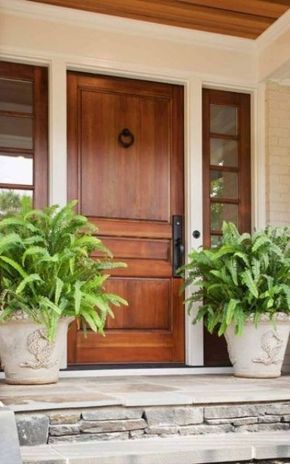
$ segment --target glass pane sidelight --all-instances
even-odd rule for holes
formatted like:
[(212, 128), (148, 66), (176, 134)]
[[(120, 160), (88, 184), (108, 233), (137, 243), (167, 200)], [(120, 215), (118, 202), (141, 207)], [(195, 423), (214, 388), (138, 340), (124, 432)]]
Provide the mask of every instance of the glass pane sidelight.
[(223, 105), (211, 104), (210, 107), (210, 132), (213, 133), (219, 134), (232, 135), (236, 136), (238, 132), (238, 117), (237, 108), (233, 106), (227, 106)]
[(33, 110), (33, 87), (32, 82), (20, 80), (8, 79), (4, 78), (0, 78), (0, 110), (4, 111), (25, 113), (32, 114)]
[(0, 183), (9, 184), (14, 184), (29, 185), (33, 186), (33, 158), (22, 155), (0, 154)]
[(18, 148), (27, 149), (33, 149), (32, 131), (33, 133), (33, 122), (31, 118), (14, 116), (13, 115), (5, 116), (1, 115), (0, 118), (0, 147)]
[(223, 221), (230, 221), (236, 224), (242, 231), (250, 229), (250, 141), (249, 137), (250, 131), (250, 99), (249, 95), (205, 89), (203, 93), (203, 130), (204, 208), (204, 245), (209, 246), (217, 246), (221, 232)]
[(222, 139), (216, 138), (210, 138), (210, 164), (212, 165), (232, 167), (238, 167), (238, 144), (237, 140)]
[(238, 226), (238, 205), (229, 204), (223, 203), (211, 203), (211, 229), (219, 231), (221, 230), (223, 221), (232, 222)]
[[(250, 156), (250, 95), (239, 93), (222, 91), (204, 88), (203, 93), (203, 235), (205, 247), (216, 247), (220, 245), (223, 221), (232, 221), (242, 232), (251, 230), (251, 187)], [(225, 341), (222, 337), (216, 337), (204, 330), (204, 360), (206, 366), (224, 366), (229, 365)]]
[(22, 198), (26, 198), (32, 205), (33, 199), (33, 190), (28, 190), (8, 189), (0, 188), (0, 217), (5, 215), (9, 215), (14, 213), (18, 211), (21, 205)]
[(48, 72), (47, 68), (0, 61), (0, 215), (15, 212), (20, 206), (22, 197), (28, 197), (35, 207), (41, 207), (47, 205), (48, 195), (47, 187), (48, 179)]
[(211, 170), (210, 175), (210, 198), (217, 198), (238, 199), (238, 174), (234, 172), (226, 172), (214, 170)]
[(211, 235), (211, 247), (216, 247), (220, 245), (221, 241), (221, 236), (215, 235)]

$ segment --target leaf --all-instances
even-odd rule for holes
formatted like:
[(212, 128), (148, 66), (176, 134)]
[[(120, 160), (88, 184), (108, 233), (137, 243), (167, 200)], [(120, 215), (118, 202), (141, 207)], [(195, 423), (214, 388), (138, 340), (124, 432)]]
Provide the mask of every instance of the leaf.
[(91, 329), (95, 332), (98, 332), (103, 333), (104, 323), (104, 322), (98, 315), (95, 311), (87, 311), (82, 313), (82, 316), (88, 324)]
[(288, 307), (289, 310), (290, 308), (290, 287), (284, 284), (281, 286), (284, 294), (285, 294)]
[(21, 218), (13, 217), (8, 217), (10, 218), (5, 218), (0, 221), (0, 229), (1, 229), (12, 226), (13, 226), (14, 229), (17, 226), (19, 226), (27, 229), (32, 232), (36, 231), (38, 229), (31, 223), (26, 221)]
[(254, 278), (255, 282), (257, 282), (259, 280), (260, 276), (260, 261), (255, 258), (252, 261), (252, 271)]
[(58, 277), (56, 277), (56, 281), (55, 296), (55, 304), (58, 305), (59, 301), (62, 291), (62, 290), (64, 286), (64, 282)]
[(127, 268), (127, 264), (123, 262), (104, 261), (99, 261), (98, 260), (97, 265), (100, 270), (114, 269), (123, 268)]
[(42, 282), (42, 280), (38, 274), (29, 274), (31, 275), (27, 275), (20, 283), (17, 287), (15, 292), (17, 295), (19, 294), (25, 289), (26, 285), (36, 281)]
[(232, 259), (227, 263), (227, 267), (230, 273), (232, 279), (234, 283), (234, 284), (238, 286), (238, 280), (237, 265), (236, 261), (233, 259)]
[(81, 288), (81, 283), (80, 281), (76, 281), (74, 285), (74, 292), (75, 310), (75, 314), (78, 315), (79, 315), (80, 311), (80, 307), (82, 295)]
[(111, 303), (117, 306), (124, 305), (124, 306), (128, 306), (128, 302), (123, 298), (115, 294), (106, 293), (105, 295), (105, 299), (106, 299)]
[(251, 293), (255, 298), (258, 298), (259, 295), (258, 290), (254, 281), (251, 273), (249, 270), (245, 270), (242, 274), (242, 280), (244, 284), (245, 284)]
[(271, 242), (271, 241), (267, 236), (261, 235), (263, 236), (260, 236), (255, 240), (253, 245), (252, 247), (252, 251), (255, 252), (261, 247), (266, 244), (272, 243)]
[(51, 309), (56, 312), (56, 313), (60, 315), (61, 313), (61, 309), (55, 304), (46, 297), (40, 297), (40, 304), (46, 307)]
[[(10, 233), (0, 238), (0, 253), (2, 253), (10, 249), (10, 248), (13, 244), (14, 246), (22, 243), (22, 241), (19, 235), (15, 233)], [(0, 223), (1, 225), (1, 220)]]
[(8, 264), (15, 270), (24, 278), (28, 277), (27, 276), (27, 274), (24, 270), (17, 262), (10, 258), (5, 256), (0, 256), (0, 260), (1, 260)]
[(29, 256), (40, 255), (45, 256), (49, 256), (48, 252), (45, 248), (38, 246), (31, 246), (25, 251), (22, 257), (22, 263), (23, 267), (25, 265), (25, 261), (28, 255)]
[(238, 257), (239, 258), (247, 265), (245, 266), (249, 266), (249, 261), (248, 257), (245, 253), (241, 252), (240, 253), (239, 251), (234, 253), (234, 257)]
[(227, 304), (225, 321), (226, 325), (227, 326), (231, 324), (236, 308), (239, 303), (240, 303), (239, 300), (234, 299), (230, 299), (229, 303)]
[(94, 297), (94, 302), (95, 306), (97, 306), (102, 312), (107, 313), (109, 311), (109, 307), (108, 303), (104, 298), (103, 296), (99, 295)]

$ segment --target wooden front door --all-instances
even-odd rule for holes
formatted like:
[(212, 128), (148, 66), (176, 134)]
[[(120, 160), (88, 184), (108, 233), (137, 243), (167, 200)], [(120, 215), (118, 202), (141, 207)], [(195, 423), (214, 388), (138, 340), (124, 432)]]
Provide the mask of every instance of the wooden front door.
[(127, 79), (88, 75), (69, 71), (68, 78), (68, 197), (79, 200), (79, 211), (98, 227), (100, 236), (113, 253), (115, 258), (128, 264), (126, 269), (115, 271), (107, 285), (110, 291), (117, 293), (127, 299), (130, 306), (115, 310), (115, 319), (109, 318), (105, 337), (89, 332), (86, 338), (76, 327), (71, 331), (69, 343), (69, 362), (78, 364), (95, 363), (184, 363), (184, 309), (180, 295), (181, 279), (173, 276), (172, 266), (173, 258), (172, 215), (184, 215), (183, 166), (183, 88), (178, 86)]

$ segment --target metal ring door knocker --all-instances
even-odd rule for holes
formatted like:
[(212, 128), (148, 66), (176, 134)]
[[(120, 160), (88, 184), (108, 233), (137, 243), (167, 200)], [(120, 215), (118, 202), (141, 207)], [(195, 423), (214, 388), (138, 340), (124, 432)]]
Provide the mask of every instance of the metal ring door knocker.
[(123, 148), (128, 148), (133, 145), (135, 138), (134, 140), (134, 136), (130, 130), (126, 128), (124, 128), (120, 133), (118, 137), (118, 140), (121, 146), (122, 144)]

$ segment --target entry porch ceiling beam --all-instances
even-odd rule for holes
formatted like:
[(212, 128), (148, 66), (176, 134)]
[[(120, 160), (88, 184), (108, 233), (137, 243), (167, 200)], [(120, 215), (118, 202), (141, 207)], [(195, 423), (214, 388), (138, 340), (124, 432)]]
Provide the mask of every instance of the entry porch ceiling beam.
[(180, 27), (236, 36), (246, 38), (255, 39), (261, 34), (290, 7), (290, 0), (29, 0), (53, 5), (134, 19)]

